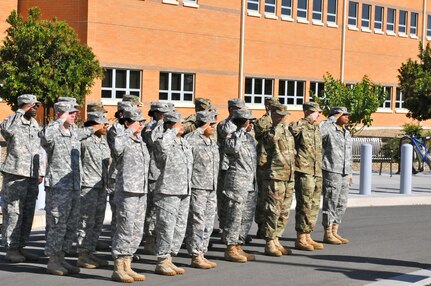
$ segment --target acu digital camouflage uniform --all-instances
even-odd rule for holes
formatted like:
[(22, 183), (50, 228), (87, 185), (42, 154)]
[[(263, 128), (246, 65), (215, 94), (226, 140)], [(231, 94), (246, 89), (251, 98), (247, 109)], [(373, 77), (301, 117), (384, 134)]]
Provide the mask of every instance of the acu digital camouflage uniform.
[[(24, 111), (19, 109), (14, 115), (10, 116), (3, 121), (0, 126), (1, 133), (7, 144), (7, 149), (6, 158), (1, 167), (3, 178), (3, 186), (1, 195), (3, 200), (2, 209), (3, 220), (2, 235), (2, 243), (6, 250), (18, 250), (26, 246), (31, 230), (33, 220), (35, 205), (38, 194), (38, 180), (39, 176), (44, 176), (44, 166), (42, 160), (42, 151), (38, 134), (40, 128), (37, 122), (34, 118), (27, 120), (24, 116)], [(37, 101), (35, 96), (32, 94), (35, 104)]]
[[(352, 139), (349, 131), (345, 128), (338, 126), (334, 117), (331, 116), (320, 124), (320, 128), (322, 136), (323, 154), (323, 161), (322, 165), (323, 173), (323, 196), (322, 225), (326, 228), (334, 224), (340, 224), (347, 207), (347, 200), (349, 189), (349, 181), (352, 171)], [(346, 112), (348, 110), (344, 108)]]
[(198, 256), (206, 253), (208, 249), (208, 245), (213, 228), (217, 205), (217, 193), (216, 195), (219, 166), (219, 153), (217, 144), (214, 139), (205, 137), (203, 129), (199, 128), (185, 137), (192, 147), (193, 157), (193, 168), (191, 182), (192, 189), (187, 231), (187, 248), (190, 255), (194, 256)]

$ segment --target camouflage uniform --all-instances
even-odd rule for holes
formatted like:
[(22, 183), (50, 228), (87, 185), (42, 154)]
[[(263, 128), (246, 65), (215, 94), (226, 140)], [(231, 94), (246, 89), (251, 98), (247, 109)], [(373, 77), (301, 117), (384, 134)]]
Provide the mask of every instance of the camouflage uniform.
[[(184, 132), (183, 136), (196, 130), (197, 129), (196, 120), (196, 113), (192, 114), (185, 118), (183, 126), (184, 126)], [(194, 102), (195, 106), (195, 110), (196, 112), (206, 110), (210, 110), (211, 108), (211, 102), (209, 99), (201, 98), (195, 98)]]
[(273, 127), (267, 132), (264, 140), (265, 148), (267, 154), (269, 169), (269, 176), (270, 180), (266, 181), (265, 212), (265, 239), (275, 239), (281, 237), (287, 224), (289, 216), (293, 195), (294, 182), (295, 146), (294, 139), (285, 122), (281, 122)]
[(31, 231), (36, 201), (38, 194), (38, 180), (39, 176), (44, 176), (44, 167), (42, 161), (42, 151), (38, 134), (40, 130), (38, 123), (34, 118), (27, 120), (24, 116), (24, 111), (19, 109), (15, 114), (6, 118), (0, 126), (1, 133), (7, 144), (7, 149), (6, 158), (1, 167), (3, 175), (3, 186), (1, 195), (3, 200), (2, 209), (3, 220), (2, 235), (2, 242), (6, 250), (11, 249), (17, 250), (26, 246)]
[(213, 228), (217, 204), (217, 199), (216, 195), (219, 166), (219, 153), (217, 144), (212, 138), (205, 138), (203, 129), (199, 128), (193, 132), (188, 134), (186, 138), (192, 147), (193, 157), (193, 168), (191, 182), (192, 189), (187, 231), (187, 248), (190, 255), (196, 256), (207, 253), (210, 238)]
[(322, 225), (326, 228), (333, 224), (340, 224), (342, 217), (346, 210), (347, 206), (347, 200), (349, 189), (349, 181), (352, 171), (352, 139), (350, 133), (347, 129), (337, 126), (335, 118), (331, 116), (320, 124), (320, 128), (322, 136), (323, 154), (323, 161), (322, 165), (323, 173), (323, 196)]
[(295, 193), (297, 202), (295, 219), (296, 223), (295, 228), (297, 232), (309, 233), (314, 229), (316, 222), (320, 203), (320, 199), (322, 188), (322, 146), (320, 130), (318, 125), (314, 125), (310, 117), (303, 118), (298, 121), (291, 124), (289, 128), (295, 139), (296, 158), (295, 159)]
[(110, 150), (105, 137), (100, 137), (93, 135), (82, 141), (81, 145), (82, 177), (81, 183), (80, 206), (80, 217), (77, 235), (77, 242), (78, 253), (85, 252), (94, 252), (96, 249), (96, 244), (101, 233), (105, 215), (106, 203), (106, 192), (108, 180), (108, 173), (110, 154)]
[(191, 180), (193, 157), (191, 147), (185, 139), (176, 137), (178, 129), (167, 129), (163, 134), (162, 138), (158, 139), (155, 144), (156, 150), (156, 162), (161, 172), (156, 185), (156, 191), (154, 197), (154, 202), (156, 206), (157, 223), (156, 228), (156, 254), (158, 258), (167, 258), (178, 253), (186, 232), (187, 220), (189, 209), (191, 189)]

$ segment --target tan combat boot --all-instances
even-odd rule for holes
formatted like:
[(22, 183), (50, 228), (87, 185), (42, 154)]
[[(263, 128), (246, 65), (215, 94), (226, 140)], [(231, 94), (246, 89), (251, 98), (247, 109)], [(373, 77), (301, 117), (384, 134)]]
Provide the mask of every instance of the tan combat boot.
[(264, 252), (266, 255), (279, 257), (282, 256), (282, 252), (279, 250), (275, 244), (275, 241), (272, 239), (268, 239), (266, 242), (265, 248)]
[(202, 255), (203, 260), (207, 263), (211, 265), (211, 268), (213, 268), (217, 267), (217, 263), (211, 261), (204, 257), (204, 255)]
[(203, 269), (210, 269), (212, 268), (211, 264), (208, 263), (203, 257), (203, 255), (195, 255), (197, 256), (193, 256), (191, 260), (191, 264), (190, 266), (194, 268)]
[(97, 268), (99, 266), (90, 256), (88, 252), (83, 252), (79, 254), (77, 262), (77, 266), (82, 268), (93, 269)]
[(224, 258), (229, 261), (234, 262), (244, 263), (247, 262), (247, 258), (239, 253), (238, 252), (237, 245), (228, 245), (226, 250), (224, 254)]
[(144, 245), (143, 254), (150, 255), (154, 255), (156, 254), (155, 249), (155, 237), (153, 236), (149, 236), (146, 240)]
[(48, 261), (47, 268), (47, 273), (61, 276), (68, 275), (68, 273), (67, 269), (62, 266), (59, 260), (58, 256), (50, 256)]
[(237, 249), (239, 254), (246, 257), (247, 261), (255, 261), (256, 259), (255, 260), (255, 255), (250, 253), (245, 252), (243, 248), (243, 245), (237, 245)]
[(284, 255), (291, 255), (292, 253), (292, 251), (291, 250), (284, 247), (279, 241), (279, 240), (277, 236), (274, 240), (274, 243), (278, 250)]
[(22, 248), (20, 248), (19, 251), (20, 254), (25, 257), (25, 260), (35, 261), (39, 259), (39, 256), (30, 252), (26, 249)]
[(124, 270), (126, 273), (128, 275), (133, 278), (134, 281), (143, 281), (145, 280), (145, 276), (134, 271), (133, 270), (131, 267), (132, 258), (131, 256), (127, 256), (125, 257), (124, 258)]
[(330, 227), (325, 228), (325, 231), (323, 241), (324, 242), (328, 244), (339, 245), (343, 243), (338, 239), (338, 238), (334, 236), (332, 228), (332, 225), (328, 226)]
[(174, 276), (177, 274), (170, 266), (168, 258), (158, 258), (158, 262), (155, 269), (155, 273), (157, 274), (169, 276)]
[(346, 244), (349, 243), (349, 240), (340, 236), (338, 233), (338, 229), (339, 225), (337, 224), (333, 224), (332, 228), (332, 232), (335, 237), (339, 240), (340, 240), (342, 244)]
[(119, 257), (115, 259), (114, 260), (114, 270), (111, 277), (111, 280), (118, 282), (126, 283), (130, 283), (134, 282), (134, 279), (125, 272), (125, 258), (123, 257)]
[(310, 233), (308, 233), (307, 235), (306, 233), (307, 242), (311, 245), (313, 246), (314, 250), (320, 250), (324, 249), (324, 247), (322, 243), (319, 243), (313, 240)]
[(68, 274), (70, 274), (71, 275), (80, 273), (80, 269), (79, 267), (73, 266), (67, 262), (64, 258), (64, 254), (63, 252), (58, 256), (60, 264), (67, 270)]
[(307, 233), (301, 232), (297, 232), (297, 239), (295, 242), (295, 248), (299, 250), (312, 251), (314, 250), (314, 247), (310, 244), (308, 243), (307, 238)]
[(168, 258), (168, 262), (171, 269), (175, 271), (177, 275), (181, 275), (185, 273), (185, 269), (180, 267), (177, 267), (172, 261), (172, 256), (169, 256)]
[(26, 259), (19, 251), (18, 249), (8, 249), (6, 252), (6, 254), (5, 259), (10, 262), (15, 263), (20, 263), (25, 261)]
[(89, 253), (90, 258), (95, 262), (101, 267), (109, 265), (109, 264), (108, 260), (107, 260), (100, 258), (93, 253)]

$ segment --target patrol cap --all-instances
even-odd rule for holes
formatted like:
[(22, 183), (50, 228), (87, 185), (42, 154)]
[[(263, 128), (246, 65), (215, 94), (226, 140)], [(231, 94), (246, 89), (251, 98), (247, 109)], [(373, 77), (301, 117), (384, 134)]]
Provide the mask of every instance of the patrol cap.
[(75, 108), (75, 104), (73, 102), (61, 101), (54, 104), (54, 111), (56, 112), (60, 112), (62, 113), (67, 112), (71, 113), (74, 112), (78, 112), (79, 110)]
[(19, 96), (18, 96), (17, 100), (18, 106), (20, 106), (24, 104), (39, 104), (40, 102), (38, 101), (36, 96), (32, 94), (24, 94)]
[(180, 113), (176, 111), (170, 111), (164, 114), (164, 122), (182, 122), (184, 121)]
[(119, 111), (123, 111), (127, 109), (129, 109), (133, 107), (133, 104), (130, 102), (123, 102), (121, 101), (117, 103), (117, 110)]
[(291, 113), (287, 110), (287, 106), (280, 103), (277, 104), (272, 104), (271, 109), (271, 113), (273, 114), (277, 114), (281, 116), (288, 115)]
[(266, 99), (265, 97), (264, 105), (271, 105), (275, 104), (280, 103), (279, 98), (280, 97), (267, 97)]
[(198, 121), (206, 123), (215, 123), (218, 121), (215, 119), (215, 115), (213, 112), (204, 110), (206, 111), (200, 111), (196, 113), (196, 121)]
[(337, 106), (339, 107), (332, 107), (329, 112), (329, 116), (331, 116), (335, 114), (342, 113), (344, 115), (348, 115), (350, 114), (347, 109), (348, 108), (341, 106)]
[(312, 102), (307, 102), (303, 103), (303, 111), (307, 111), (308, 110), (316, 112), (316, 111), (318, 112), (322, 112), (322, 111), (318, 103)]
[(251, 120), (256, 119), (252, 114), (250, 110), (248, 109), (238, 109), (233, 111), (233, 115), (232, 118), (235, 119), (247, 119)]
[(204, 98), (197, 98), (194, 100), (195, 108), (200, 108), (204, 110), (209, 110), (211, 108), (212, 104), (211, 105), (211, 100)]
[(104, 107), (102, 103), (97, 101), (88, 101), (87, 106), (87, 112), (101, 112), (106, 113), (108, 112)]
[(87, 115), (87, 122), (95, 122), (99, 124), (107, 124), (108, 122), (108, 120), (105, 115), (104, 112), (88, 112)]
[(74, 105), (74, 107), (78, 107), (80, 105), (77, 102), (76, 98), (70, 97), (59, 97), (57, 100), (57, 102), (66, 102), (73, 103)]
[(232, 98), (234, 99), (229, 99), (228, 102), (228, 107), (243, 108), (245, 107), (245, 101), (243, 99), (237, 98)]
[(131, 107), (133, 108), (128, 108), (124, 110), (123, 117), (125, 119), (129, 119), (133, 121), (143, 121), (147, 120), (143, 117), (141, 110), (136, 107)]
[(170, 109), (167, 103), (161, 102), (151, 102), (150, 107), (150, 109), (148, 113), (148, 116), (153, 116), (154, 112), (157, 111), (163, 113), (165, 113), (169, 111)]
[(132, 102), (134, 105), (139, 106), (143, 106), (143, 105), (142, 101), (141, 103), (139, 97), (134, 95), (128, 94), (124, 94), (122, 98), (122, 101), (125, 102)]

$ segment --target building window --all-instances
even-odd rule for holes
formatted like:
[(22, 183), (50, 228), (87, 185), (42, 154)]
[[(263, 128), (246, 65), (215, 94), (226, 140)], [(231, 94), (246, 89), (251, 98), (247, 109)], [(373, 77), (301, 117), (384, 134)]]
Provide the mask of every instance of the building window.
[(194, 74), (178, 73), (164, 72), (160, 72), (159, 87), (159, 100), (176, 101), (193, 101), (194, 93)]
[(263, 104), (265, 98), (272, 97), (273, 93), (273, 79), (255, 78), (246, 78), (245, 87), (245, 102), (248, 103), (259, 104)]
[(281, 14), (285, 16), (292, 17), (292, 0), (282, 0), (281, 5)]
[(412, 12), (411, 11), (410, 28), (410, 34), (414, 36), (418, 35), (417, 34), (417, 29), (418, 17), (418, 13)]
[(427, 37), (431, 37), (431, 15), (428, 15), (427, 18)]
[(117, 68), (106, 68), (104, 73), (104, 77), (102, 81), (101, 95), (102, 99), (121, 99), (124, 94), (130, 94), (139, 96), (140, 99), (141, 95), (141, 86), (142, 70), (115, 69)]
[(276, 13), (276, 0), (265, 0), (265, 13), (275, 15)]
[(259, 12), (259, 0), (248, 0), (248, 2), (247, 9), (253, 11)]
[(407, 16), (407, 11), (400, 10), (399, 21), (398, 32), (402, 34), (406, 34), (406, 30)]
[(387, 92), (385, 101), (384, 101), (380, 107), (382, 108), (391, 109), (391, 103), (392, 91), (392, 87), (390, 86), (383, 86), (383, 92)]
[(279, 95), (280, 101), (282, 104), (289, 105), (301, 105), (304, 103), (305, 85), (305, 81), (284, 80), (280, 80), (279, 83)]
[(348, 24), (350, 26), (357, 26), (357, 21), (358, 7), (358, 3), (350, 1), (349, 3), (349, 7)]
[(376, 30), (380, 30), (380, 32), (383, 28), (383, 14), (384, 12), (383, 7), (379, 6), (376, 6), (375, 9), (374, 29)]
[(403, 107), (404, 103), (403, 95), (400, 88), (398, 86), (396, 89), (396, 97), (395, 108), (400, 109), (405, 108)]
[[(323, 98), (324, 96), (324, 83), (322, 82), (311, 82), (310, 85), (310, 92), (311, 90), (313, 94), (319, 96), (317, 97)], [(312, 99), (314, 98), (310, 96), (310, 101), (315, 101)]]
[(368, 28), (369, 30), (370, 26), (371, 10), (371, 5), (367, 4), (362, 4), (362, 16), (361, 27), (364, 28)]
[(328, 0), (328, 5), (327, 18), (327, 22), (334, 23), (338, 22), (337, 21), (337, 0)]
[(197, 0), (183, 0), (184, 3), (192, 4), (197, 5), (197, 3), (198, 5)]
[(307, 19), (307, 12), (308, 0), (298, 0), (297, 15), (298, 18), (302, 18)]
[(388, 9), (387, 23), (386, 28), (387, 32), (394, 32), (395, 24), (395, 9), (389, 8)]
[(316, 21), (322, 21), (322, 0), (313, 0), (313, 6), (312, 19)]

